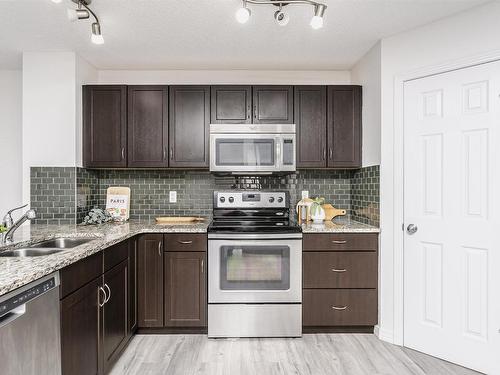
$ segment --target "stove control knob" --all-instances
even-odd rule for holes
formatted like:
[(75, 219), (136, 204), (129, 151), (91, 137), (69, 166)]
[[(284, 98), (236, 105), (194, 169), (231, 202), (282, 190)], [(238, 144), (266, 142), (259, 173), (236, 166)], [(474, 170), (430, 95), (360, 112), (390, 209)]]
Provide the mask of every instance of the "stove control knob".
[(229, 199), (228, 199), (230, 203), (233, 203), (234, 202), (234, 198), (233, 197), (229, 197)]
[(269, 199), (269, 203), (273, 203), (275, 200), (275, 198), (274, 197), (270, 197)]
[(279, 197), (278, 200), (279, 203), (283, 202), (283, 198), (281, 197)]
[(223, 203), (225, 202), (225, 197), (221, 196), (219, 199), (220, 202)]

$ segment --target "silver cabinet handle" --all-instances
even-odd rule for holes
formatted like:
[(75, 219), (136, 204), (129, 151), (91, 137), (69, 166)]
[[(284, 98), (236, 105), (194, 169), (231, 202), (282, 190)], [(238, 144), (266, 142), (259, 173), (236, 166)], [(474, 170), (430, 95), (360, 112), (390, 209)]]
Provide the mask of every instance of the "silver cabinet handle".
[(164, 147), (163, 150), (163, 160), (167, 159), (166, 158), (166, 147)]
[(341, 273), (348, 271), (345, 269), (340, 269), (332, 268), (332, 272)]
[[(106, 302), (107, 297), (106, 294), (105, 290), (100, 286), (99, 285), (98, 292), (98, 303), (99, 307), (103, 307)], [(100, 294), (101, 290), (104, 295), (104, 300), (101, 304), (100, 299)]]
[(337, 307), (339, 306), (331, 306), (331, 307), (333, 310), (342, 311), (347, 309), (347, 306)]
[(323, 160), (326, 160), (326, 149), (327, 148), (323, 147)]
[(418, 231), (418, 227), (417, 226), (413, 224), (409, 224), (407, 228), (407, 232), (409, 235), (413, 235), (414, 234)]
[(107, 295), (107, 297), (104, 302), (105, 305), (108, 301), (109, 303), (109, 301), (111, 297), (111, 290), (109, 286), (107, 285), (109, 284), (104, 284), (104, 287), (109, 291), (109, 295)]
[(193, 242), (192, 240), (186, 241), (178, 240), (177, 242), (180, 244), (192, 244)]
[(329, 158), (332, 159), (333, 157), (333, 149), (331, 148), (329, 148)]
[(161, 247), (162, 247), (162, 243), (160, 241), (158, 244), (158, 252), (159, 256), (162, 256)]
[(347, 240), (332, 240), (331, 242), (335, 244), (346, 244), (347, 242)]
[(201, 273), (204, 273), (204, 259), (202, 259), (201, 262)]
[(173, 157), (173, 147), (171, 147), (170, 150), (170, 158), (172, 161)]
[(121, 152), (121, 159), (124, 160), (125, 158), (125, 151), (124, 147), (122, 147)]

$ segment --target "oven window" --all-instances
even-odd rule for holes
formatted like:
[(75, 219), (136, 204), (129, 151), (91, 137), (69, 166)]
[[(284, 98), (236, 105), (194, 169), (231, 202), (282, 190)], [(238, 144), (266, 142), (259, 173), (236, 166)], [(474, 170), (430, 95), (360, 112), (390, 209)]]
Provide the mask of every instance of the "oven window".
[(275, 139), (234, 139), (229, 138), (225, 139), (218, 139), (215, 141), (216, 153), (216, 166), (273, 166), (275, 163), (274, 157), (275, 143)]
[(287, 246), (221, 246), (221, 265), (220, 286), (221, 290), (286, 290), (290, 288), (290, 248)]

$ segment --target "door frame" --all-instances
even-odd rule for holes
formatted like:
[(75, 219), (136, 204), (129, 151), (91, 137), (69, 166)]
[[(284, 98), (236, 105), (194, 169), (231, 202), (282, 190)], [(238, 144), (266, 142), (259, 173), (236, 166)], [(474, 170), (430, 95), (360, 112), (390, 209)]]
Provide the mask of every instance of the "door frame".
[[(493, 62), (500, 61), (500, 49), (486, 53), (478, 54), (413, 70), (395, 76), (393, 90), (394, 105), (393, 109), (394, 113), (392, 136), (394, 141), (392, 159), (387, 167), (393, 172), (393, 199), (394, 203), (393, 210), (393, 225), (387, 233), (392, 240), (393, 248), (393, 296), (394, 300), (393, 311), (394, 318), (392, 335), (385, 330), (378, 330), (379, 338), (403, 346), (404, 344), (404, 240), (405, 236), (404, 227), (404, 102), (404, 83), (410, 81), (457, 70)], [(385, 244), (381, 243), (381, 250)], [(392, 242), (386, 240), (382, 242)]]

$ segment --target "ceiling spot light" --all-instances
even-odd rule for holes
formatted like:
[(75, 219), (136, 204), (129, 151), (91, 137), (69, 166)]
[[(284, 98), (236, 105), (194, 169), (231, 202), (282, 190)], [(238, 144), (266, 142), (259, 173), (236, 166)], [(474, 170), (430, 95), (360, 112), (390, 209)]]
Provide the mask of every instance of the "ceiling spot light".
[(239, 23), (245, 23), (249, 20), (251, 13), (248, 4), (257, 5), (271, 5), (279, 8), (279, 10), (274, 12), (274, 17), (279, 26), (286, 26), (289, 22), (290, 18), (288, 13), (283, 12), (282, 8), (285, 6), (304, 5), (308, 5), (314, 7), (314, 16), (311, 20), (310, 24), (312, 28), (317, 29), (321, 28), (323, 25), (323, 17), (327, 6), (314, 0), (242, 0), (242, 6), (236, 13), (236, 18)]
[(281, 10), (279, 10), (274, 13), (274, 17), (276, 21), (279, 26), (286, 26), (289, 22), (290, 18), (289, 15)]
[(52, 2), (57, 4), (62, 2), (62, 0), (52, 0)]
[(237, 21), (242, 24), (246, 23), (249, 19), (250, 18), (251, 12), (246, 6), (246, 1), (244, 1), (242, 7), (238, 9), (235, 15)]
[(316, 4), (314, 10), (314, 15), (311, 20), (310, 25), (313, 29), (319, 29), (323, 27), (323, 18), (326, 7), (327, 6), (320, 4)]
[(75, 9), (77, 10), (71, 9), (67, 9), (67, 15), (69, 20), (73, 22), (77, 21), (78, 20), (87, 19), (91, 16), (90, 15), (88, 11), (84, 9)]
[(101, 33), (101, 31), (100, 24), (96, 22), (94, 23), (92, 23), (92, 32), (91, 39), (92, 43), (97, 44), (99, 45), (104, 44), (104, 39)]

